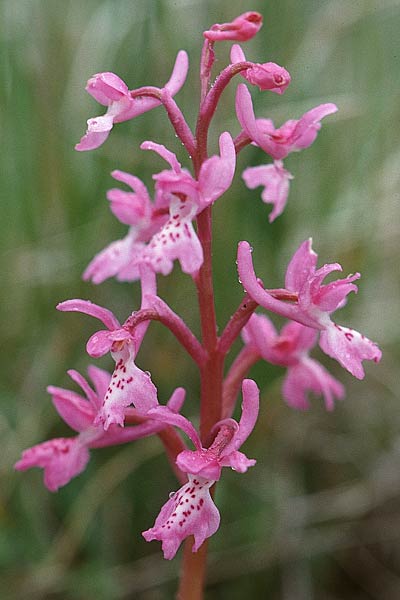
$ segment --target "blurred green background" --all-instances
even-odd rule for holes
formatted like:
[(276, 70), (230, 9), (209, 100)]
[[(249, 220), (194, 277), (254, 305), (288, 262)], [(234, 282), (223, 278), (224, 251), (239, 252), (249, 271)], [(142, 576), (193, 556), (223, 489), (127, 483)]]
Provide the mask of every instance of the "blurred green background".
[[(362, 331), (381, 345), (385, 354), (380, 365), (366, 365), (367, 379), (358, 382), (318, 350), (313, 353), (345, 384), (348, 397), (327, 415), (319, 398), (305, 415), (289, 409), (279, 397), (283, 370), (260, 363), (251, 371), (261, 387), (263, 402), (259, 423), (245, 450), (259, 462), (246, 476), (226, 472), (216, 494), (223, 524), (211, 541), (207, 598), (307, 600), (362, 599), (393, 600), (400, 598), (400, 525), (399, 296), (399, 234), (400, 0), (284, 0), (265, 2), (165, 0), (2, 0), (0, 4), (1, 58), (1, 179), (2, 210), (0, 243), (1, 277), (2, 376), (0, 386), (0, 595), (1, 599), (101, 600), (174, 598), (180, 560), (163, 561), (158, 543), (146, 544), (139, 533), (150, 526), (169, 491), (178, 488), (156, 437), (129, 446), (94, 451), (87, 471), (54, 495), (45, 490), (39, 469), (17, 474), (11, 468), (23, 449), (46, 439), (71, 433), (58, 417), (45, 390), (48, 384), (71, 387), (65, 370), (72, 368), (85, 372), (89, 361), (83, 346), (98, 324), (86, 316), (58, 314), (54, 307), (58, 301), (79, 296), (109, 307), (123, 320), (138, 303), (138, 286), (108, 281), (98, 287), (80, 280), (81, 273), (95, 253), (127, 230), (110, 214), (104, 193), (114, 185), (109, 173), (114, 167), (135, 173), (152, 189), (151, 174), (164, 166), (158, 159), (138, 149), (145, 138), (165, 144), (187, 162), (161, 107), (113, 130), (107, 143), (95, 152), (77, 153), (72, 149), (85, 130), (85, 121), (103, 110), (83, 89), (89, 76), (100, 71), (116, 71), (131, 88), (146, 84), (162, 85), (168, 78), (178, 49), (185, 48), (192, 64), (186, 85), (176, 98), (190, 123), (194, 125), (202, 30), (251, 9), (264, 13), (264, 26), (259, 35), (244, 46), (248, 58), (257, 62), (274, 61), (288, 68), (293, 82), (283, 97), (252, 90), (257, 116), (270, 116), (279, 124), (322, 102), (337, 102), (340, 112), (326, 119), (316, 143), (304, 152), (290, 155), (284, 165), (295, 175), (286, 212), (270, 227), (267, 208), (260, 200), (260, 189), (249, 193), (239, 176), (244, 167), (268, 162), (258, 148), (246, 148), (240, 155), (235, 186), (215, 206), (215, 266), (219, 321), (222, 327), (241, 298), (235, 267), (236, 243), (243, 238), (253, 243), (256, 269), (270, 287), (282, 286), (285, 265), (300, 242), (311, 234), (321, 263), (339, 261), (346, 272), (362, 271), (361, 287), (337, 320)], [(158, 324), (152, 324), (137, 363), (152, 373), (163, 403), (178, 384), (188, 390), (185, 415), (197, 414), (198, 374), (174, 339)], [(199, 332), (192, 282), (176, 268), (170, 278), (160, 279), (159, 294)], [(234, 112), (234, 85), (226, 92), (213, 124), (214, 140), (222, 130), (240, 131)], [(230, 43), (219, 44), (217, 68), (225, 67)], [(111, 369), (108, 356), (95, 364)]]

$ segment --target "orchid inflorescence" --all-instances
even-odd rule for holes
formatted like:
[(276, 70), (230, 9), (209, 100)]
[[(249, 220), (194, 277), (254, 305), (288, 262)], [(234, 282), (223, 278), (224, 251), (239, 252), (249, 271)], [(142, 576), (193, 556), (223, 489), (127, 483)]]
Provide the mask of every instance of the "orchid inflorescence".
[[(315, 141), (323, 118), (338, 110), (332, 102), (313, 107), (297, 120), (289, 120), (277, 129), (271, 119), (255, 117), (249, 85), (282, 95), (292, 80), (286, 69), (272, 62), (260, 64), (249, 61), (238, 43), (254, 38), (263, 23), (260, 13), (246, 12), (229, 23), (215, 24), (205, 33), (200, 70), (201, 99), (196, 129), (193, 134), (174, 98), (184, 84), (188, 70), (188, 57), (183, 49), (178, 53), (171, 77), (163, 88), (149, 86), (131, 90), (118, 76), (110, 72), (98, 73), (89, 79), (86, 90), (107, 109), (105, 114), (88, 120), (87, 131), (75, 148), (80, 151), (92, 150), (105, 142), (114, 124), (132, 119), (161, 105), (192, 161), (193, 172), (182, 166), (173, 152), (157, 142), (144, 141), (139, 148), (158, 154), (167, 166), (154, 175), (154, 197), (137, 176), (117, 170), (111, 176), (130, 190), (112, 188), (107, 195), (111, 210), (118, 220), (129, 227), (127, 235), (99, 252), (86, 268), (83, 278), (97, 284), (113, 276), (120, 281), (141, 281), (141, 306), (121, 324), (110, 310), (84, 300), (74, 299), (59, 303), (58, 310), (84, 313), (100, 320), (104, 328), (93, 334), (87, 343), (87, 353), (94, 358), (110, 353), (115, 365), (112, 374), (92, 365), (87, 368), (92, 385), (74, 369), (67, 372), (83, 393), (48, 386), (57, 413), (78, 435), (46, 441), (24, 451), (15, 468), (22, 471), (34, 466), (44, 468), (44, 484), (54, 492), (86, 469), (90, 449), (125, 443), (154, 434), (160, 435), (182, 487), (170, 496), (152, 527), (143, 533), (145, 540), (161, 540), (165, 558), (173, 559), (183, 539), (194, 535), (193, 553), (218, 529), (220, 516), (212, 496), (213, 485), (220, 479), (223, 466), (243, 473), (256, 462), (239, 450), (256, 425), (259, 409), (259, 391), (255, 382), (246, 378), (249, 368), (260, 359), (287, 369), (281, 394), (293, 409), (309, 409), (309, 392), (322, 397), (329, 411), (344, 394), (344, 387), (309, 353), (319, 341), (320, 348), (358, 379), (364, 378), (362, 360), (380, 361), (380, 348), (357, 331), (335, 323), (330, 315), (345, 304), (349, 292), (357, 292), (358, 273), (324, 284), (325, 277), (342, 268), (337, 262), (317, 268), (317, 257), (309, 239), (303, 242), (290, 260), (282, 289), (267, 289), (256, 275), (252, 260), (252, 249), (246, 240), (239, 243), (237, 260), (239, 277), (245, 291), (244, 299), (220, 335), (216, 324), (211, 260), (212, 206), (230, 187), (235, 173), (237, 154), (253, 143), (273, 159), (271, 163), (246, 168), (241, 174), (248, 189), (263, 186), (262, 201), (273, 206), (268, 219), (272, 223), (285, 209), (292, 175), (282, 165), (287, 154), (307, 148)], [(176, 389), (166, 404), (160, 404), (157, 389), (149, 372), (143, 371), (134, 363), (151, 320), (158, 320), (168, 327), (198, 366), (201, 384), (200, 433), (181, 412), (186, 390)], [(157, 275), (170, 275), (176, 260), (197, 286), (202, 338), (201, 343), (182, 319), (157, 294)], [(236, 111), (241, 130), (234, 139), (227, 130), (219, 135), (219, 153), (209, 157), (207, 150), (208, 129), (222, 93), (237, 74), (243, 78), (236, 91)], [(230, 63), (210, 85), (215, 56), (214, 45), (220, 41), (233, 41)], [(224, 360), (239, 335), (245, 343), (226, 374)], [(279, 333), (267, 315), (254, 313), (259, 306), (288, 320)], [(239, 390), (242, 394), (242, 410), (239, 422), (232, 418)]]

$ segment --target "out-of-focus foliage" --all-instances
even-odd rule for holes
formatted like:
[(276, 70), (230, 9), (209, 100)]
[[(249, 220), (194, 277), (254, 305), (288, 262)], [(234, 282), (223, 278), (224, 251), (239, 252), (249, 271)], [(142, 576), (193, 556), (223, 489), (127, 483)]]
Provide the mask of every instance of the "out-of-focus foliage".
[[(305, 110), (326, 100), (339, 104), (339, 114), (325, 121), (314, 146), (287, 159), (286, 166), (295, 175), (286, 212), (270, 227), (258, 190), (249, 193), (238, 175), (233, 190), (215, 206), (215, 264), (218, 311), (221, 327), (242, 297), (235, 269), (236, 244), (241, 238), (252, 242), (257, 270), (269, 286), (281, 286), (285, 265), (300, 241), (311, 235), (322, 262), (341, 261), (345, 272), (362, 271), (359, 295), (350, 299), (341, 319), (380, 343), (385, 353), (381, 365), (367, 365), (367, 379), (358, 383), (326, 357), (325, 364), (347, 387), (347, 399), (328, 415), (317, 400), (305, 415), (285, 407), (279, 394), (283, 370), (259, 364), (251, 371), (263, 391), (262, 416), (247, 450), (259, 463), (245, 476), (227, 473), (216, 492), (223, 524), (211, 543), (208, 598), (359, 599), (395, 600), (400, 597), (400, 417), (398, 401), (399, 320), (400, 128), (400, 0), (315, 0), (267, 2), (160, 0), (2, 0), (0, 7), (1, 49), (1, 216), (0, 227), (2, 359), (0, 437), (0, 595), (1, 599), (103, 600), (172, 598), (180, 561), (164, 562), (157, 544), (145, 544), (139, 532), (148, 528), (175, 482), (157, 439), (143, 440), (128, 447), (94, 451), (88, 471), (54, 496), (43, 488), (40, 471), (15, 474), (11, 468), (23, 448), (56, 435), (70, 435), (57, 416), (45, 391), (46, 385), (68, 386), (67, 368), (85, 369), (89, 363), (83, 345), (98, 324), (83, 316), (57, 314), (53, 307), (60, 300), (82, 296), (109, 307), (122, 319), (137, 305), (138, 287), (109, 281), (98, 287), (80, 281), (81, 272), (95, 253), (126, 230), (110, 214), (104, 192), (113, 185), (109, 172), (115, 168), (131, 171), (151, 185), (151, 173), (164, 165), (138, 147), (145, 138), (165, 144), (186, 161), (161, 108), (114, 128), (107, 143), (97, 151), (78, 154), (72, 148), (84, 132), (86, 119), (102, 112), (100, 106), (83, 91), (87, 78), (98, 71), (115, 71), (132, 87), (166, 82), (178, 49), (188, 50), (192, 66), (187, 83), (176, 99), (193, 125), (198, 87), (197, 73), (203, 30), (249, 9), (262, 11), (266, 23), (258, 36), (245, 45), (247, 58), (261, 62), (274, 61), (287, 67), (293, 80), (284, 97), (253, 91), (257, 116), (272, 116), (277, 123), (300, 116)], [(163, 403), (176, 385), (188, 388), (187, 415), (195, 414), (198, 389), (197, 372), (161, 325), (151, 325), (138, 365), (151, 370)], [(197, 329), (193, 285), (176, 268), (169, 278), (160, 280), (160, 294)], [(215, 134), (225, 129), (237, 134), (233, 87), (226, 93), (213, 125)], [(265, 161), (261, 152), (252, 146), (240, 154), (239, 169)], [(219, 44), (217, 68), (226, 65), (229, 43)], [(96, 363), (110, 368), (108, 359)]]

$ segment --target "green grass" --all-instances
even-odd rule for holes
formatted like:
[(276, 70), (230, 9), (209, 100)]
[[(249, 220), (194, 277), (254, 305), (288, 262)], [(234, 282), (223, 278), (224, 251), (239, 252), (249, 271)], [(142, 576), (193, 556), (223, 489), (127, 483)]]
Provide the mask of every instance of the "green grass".
[[(228, 472), (216, 493), (223, 524), (211, 542), (208, 598), (351, 599), (393, 599), (400, 595), (399, 523), (400, 519), (398, 372), (399, 358), (399, 132), (400, 102), (399, 1), (282, 0), (274, 3), (255, 0), (247, 7), (240, 1), (95, 0), (2, 0), (0, 7), (0, 64), (3, 86), (0, 103), (2, 218), (0, 222), (2, 373), (0, 388), (0, 573), (1, 599), (75, 600), (160, 599), (173, 597), (180, 560), (163, 562), (158, 544), (145, 544), (139, 532), (148, 528), (175, 482), (156, 438), (125, 447), (93, 452), (89, 469), (54, 496), (44, 489), (40, 472), (14, 473), (12, 467), (22, 449), (56, 435), (69, 435), (68, 428), (59, 422), (45, 389), (48, 384), (68, 387), (67, 368), (84, 371), (89, 363), (83, 347), (96, 326), (90, 318), (59, 314), (54, 308), (58, 301), (75, 297), (90, 298), (124, 318), (138, 303), (138, 286), (109, 281), (98, 287), (80, 280), (83, 269), (96, 252), (126, 231), (109, 213), (105, 193), (113, 184), (109, 172), (115, 168), (134, 172), (151, 187), (151, 175), (162, 163), (137, 148), (145, 138), (165, 144), (186, 161), (161, 108), (115, 128), (105, 146), (92, 153), (75, 153), (73, 147), (85, 130), (85, 120), (102, 110), (84, 91), (87, 78), (97, 71), (115, 71), (133, 88), (145, 84), (162, 84), (169, 76), (177, 50), (187, 49), (191, 64), (188, 82), (176, 98), (190, 123), (194, 124), (201, 31), (249, 9), (262, 11), (266, 22), (258, 37), (246, 44), (247, 58), (261, 62), (274, 61), (288, 67), (293, 82), (283, 97), (253, 92), (257, 116), (271, 116), (278, 124), (323, 101), (337, 102), (340, 112), (325, 121), (317, 141), (307, 151), (291, 155), (284, 164), (295, 175), (286, 212), (270, 227), (267, 207), (259, 200), (259, 190), (248, 192), (239, 175), (244, 167), (265, 161), (261, 151), (250, 147), (241, 153), (235, 186), (215, 207), (215, 269), (218, 319), (222, 326), (241, 298), (235, 263), (236, 242), (243, 238), (252, 242), (257, 270), (271, 286), (281, 286), (285, 265), (300, 241), (312, 234), (321, 263), (339, 261), (346, 272), (362, 271), (358, 297), (352, 297), (340, 318), (379, 342), (385, 352), (381, 366), (367, 365), (367, 378), (359, 383), (324, 356), (320, 359), (346, 385), (347, 396), (333, 414), (326, 414), (317, 400), (308, 414), (295, 413), (283, 404), (280, 394), (281, 369), (258, 365), (252, 371), (264, 393), (260, 422), (246, 449), (259, 465), (244, 477)], [(182, 385), (188, 389), (187, 415), (195, 414), (199, 386), (195, 369), (161, 325), (153, 324), (140, 355), (139, 365), (151, 369), (163, 403), (175, 386)], [(170, 278), (160, 279), (160, 294), (198, 331), (196, 306), (187, 302), (193, 284), (175, 268)], [(237, 134), (233, 86), (225, 94), (213, 126), (214, 136), (226, 129)], [(217, 67), (226, 65), (229, 44), (220, 44)], [(110, 368), (108, 358), (97, 363)]]

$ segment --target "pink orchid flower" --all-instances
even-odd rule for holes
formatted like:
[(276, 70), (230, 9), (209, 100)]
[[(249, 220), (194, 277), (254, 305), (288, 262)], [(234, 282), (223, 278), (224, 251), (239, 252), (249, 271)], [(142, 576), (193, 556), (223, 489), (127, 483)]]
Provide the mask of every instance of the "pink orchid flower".
[(245, 132), (251, 140), (273, 158), (277, 160), (285, 158), (289, 153), (309, 147), (314, 141), (321, 126), (320, 122), (322, 118), (337, 111), (337, 105), (330, 103), (322, 104), (308, 111), (298, 120), (290, 120), (283, 124), (279, 129), (275, 129), (273, 122), (269, 119), (256, 119), (254, 113), (250, 92), (245, 84), (239, 84), (236, 99), (236, 110), (239, 122)]
[[(86, 133), (74, 148), (79, 151), (92, 150), (102, 145), (107, 138), (114, 124), (129, 120), (162, 104), (158, 99), (150, 97), (141, 97), (133, 98), (126, 84), (115, 74), (108, 72), (103, 72), (95, 75), (89, 79), (86, 88), (87, 92), (91, 95), (101, 104), (107, 107), (107, 112), (102, 116), (92, 118), (87, 121), (88, 127)], [(164, 87), (173, 96), (180, 90), (186, 79), (188, 68), (188, 57), (186, 51), (180, 50), (177, 56), (171, 78)]]
[[(106, 431), (101, 427), (95, 426), (95, 419), (111, 379), (110, 373), (91, 365), (88, 369), (89, 376), (94, 384), (94, 390), (79, 373), (73, 370), (68, 371), (69, 375), (81, 388), (85, 395), (84, 397), (72, 391), (52, 386), (48, 386), (48, 391), (51, 395), (56, 409), (64, 421), (73, 429), (78, 432), (78, 436), (67, 438), (57, 438), (46, 441), (23, 451), (21, 459), (15, 464), (15, 469), (23, 471), (33, 467), (39, 467), (44, 469), (44, 483), (49, 490), (54, 492), (66, 484), (85, 469), (89, 460), (89, 449), (114, 445), (130, 442), (157, 433), (166, 426), (159, 421), (147, 420), (140, 424), (122, 429), (114, 424)], [(181, 409), (184, 399), (185, 393), (182, 388), (177, 388), (166, 405), (173, 412), (177, 412)]]
[(140, 179), (130, 174), (116, 170), (111, 173), (113, 178), (128, 185), (133, 191), (129, 192), (114, 188), (108, 191), (107, 197), (110, 202), (111, 211), (121, 222), (130, 226), (128, 234), (122, 239), (113, 242), (95, 256), (89, 264), (83, 275), (83, 280), (92, 280), (96, 285), (115, 275), (119, 281), (132, 281), (140, 278), (139, 265), (132, 260), (135, 257), (139, 256), (143, 250), (147, 241), (158, 231), (168, 218), (151, 200), (146, 187)]
[[(149, 409), (158, 405), (157, 392), (149, 373), (143, 371), (137, 367), (134, 360), (139, 349), (144, 333), (143, 328), (132, 333), (129, 328), (129, 317), (122, 326), (112, 312), (89, 301), (76, 299), (63, 302), (57, 305), (57, 309), (61, 311), (75, 311), (90, 315), (103, 322), (107, 329), (99, 331), (92, 335), (86, 346), (88, 354), (93, 357), (101, 357), (109, 351), (116, 364), (112, 377), (95, 420), (95, 424), (103, 423), (105, 430), (113, 423), (123, 426), (126, 409), (132, 404), (142, 413), (146, 414)], [(142, 293), (144, 298), (156, 291), (151, 285), (142, 286)], [(142, 308), (146, 307), (145, 299), (142, 303)]]
[(353, 291), (357, 292), (357, 286), (352, 282), (360, 277), (358, 273), (324, 285), (322, 283), (326, 276), (336, 270), (343, 270), (338, 263), (327, 264), (316, 270), (318, 256), (312, 249), (312, 243), (310, 238), (302, 243), (292, 258), (286, 271), (285, 284), (286, 290), (298, 294), (298, 300), (295, 305), (273, 298), (261, 285), (257, 279), (252, 262), (250, 245), (246, 242), (240, 242), (238, 252), (238, 266), (239, 276), (248, 294), (260, 305), (278, 314), (320, 331), (319, 345), (325, 353), (335, 359), (356, 378), (361, 379), (365, 376), (362, 360), (372, 360), (377, 363), (381, 358), (381, 352), (377, 345), (355, 330), (338, 325), (331, 320), (330, 314), (345, 304), (347, 295)]
[(173, 414), (168, 408), (158, 407), (149, 411), (149, 417), (159, 419), (163, 422), (180, 427), (194, 443), (196, 449), (193, 451), (185, 450), (178, 455), (176, 462), (179, 468), (188, 475), (188, 482), (172, 495), (162, 508), (153, 527), (143, 533), (146, 541), (161, 540), (165, 559), (173, 559), (182, 541), (190, 535), (194, 536), (193, 552), (197, 551), (206, 538), (214, 534), (219, 527), (220, 517), (219, 512), (212, 499), (209, 490), (220, 477), (222, 467), (227, 466), (242, 473), (255, 464), (255, 460), (249, 459), (238, 450), (252, 432), (257, 419), (259, 407), (259, 391), (254, 381), (244, 379), (242, 387), (243, 399), (241, 419), (238, 423), (232, 419), (226, 419), (216, 424), (210, 434), (216, 434), (213, 442), (208, 449), (202, 448), (200, 438), (191, 423), (181, 415)]
[(237, 41), (247, 41), (253, 38), (259, 31), (262, 25), (262, 16), (259, 12), (249, 11), (240, 15), (230, 22), (221, 24), (215, 24), (207, 31), (203, 32), (203, 36), (211, 42), (228, 40)]
[[(290, 75), (287, 70), (273, 62), (269, 62), (263, 64), (253, 63), (251, 67), (241, 72), (241, 75), (250, 83), (259, 87), (261, 91), (268, 90), (280, 94), (284, 93), (290, 83), (291, 79)], [(234, 44), (232, 47), (230, 56), (232, 64), (246, 62), (246, 58), (242, 49), (238, 44)]]
[(326, 409), (333, 410), (335, 397), (342, 400), (345, 392), (343, 385), (328, 373), (320, 363), (309, 357), (308, 351), (315, 346), (317, 339), (317, 331), (293, 321), (286, 324), (278, 335), (274, 326), (268, 317), (264, 315), (253, 314), (248, 323), (243, 329), (242, 334), (244, 341), (267, 362), (287, 368), (287, 372), (283, 384), (283, 396), (288, 405), (300, 410), (305, 410), (309, 409), (308, 390), (324, 397)]
[(273, 205), (273, 209), (269, 215), (269, 222), (272, 223), (283, 211), (286, 205), (289, 191), (289, 183), (293, 176), (290, 172), (283, 168), (283, 161), (277, 160), (272, 164), (262, 165), (247, 168), (243, 171), (242, 176), (248, 189), (253, 189), (259, 186), (265, 186), (261, 196), (264, 203), (268, 203)]
[[(128, 235), (122, 240), (114, 242), (96, 256), (84, 272), (84, 279), (92, 279), (96, 284), (115, 274), (119, 280), (132, 281), (139, 277), (139, 265), (146, 264), (156, 273), (167, 275), (172, 271), (174, 260), (178, 260), (183, 272), (195, 276), (203, 262), (203, 250), (192, 223), (198, 214), (223, 194), (231, 185), (235, 170), (236, 156), (233, 141), (229, 133), (225, 132), (219, 138), (220, 156), (214, 155), (203, 163), (197, 181), (187, 170), (182, 168), (175, 155), (162, 145), (149, 141), (142, 143), (141, 149), (154, 151), (167, 161), (171, 168), (152, 176), (155, 180), (155, 204), (151, 203), (147, 190), (142, 182), (135, 177), (118, 171), (112, 174), (115, 178), (131, 186), (135, 194), (115, 190), (111, 190), (108, 195), (113, 213), (122, 222), (131, 225)], [(169, 216), (164, 215), (168, 209)]]

